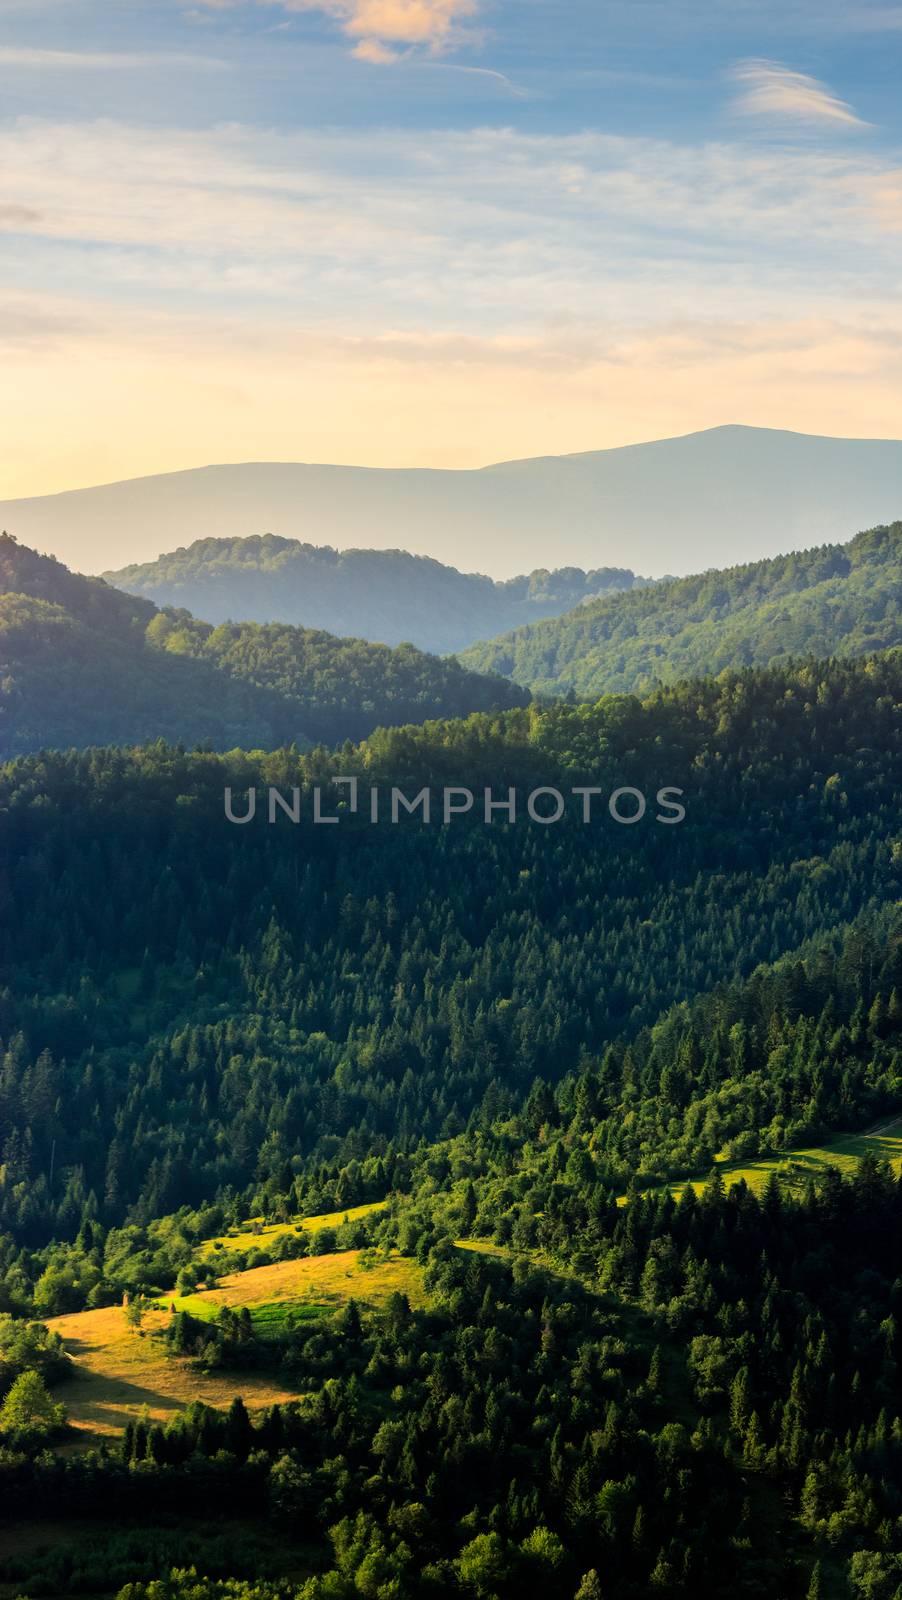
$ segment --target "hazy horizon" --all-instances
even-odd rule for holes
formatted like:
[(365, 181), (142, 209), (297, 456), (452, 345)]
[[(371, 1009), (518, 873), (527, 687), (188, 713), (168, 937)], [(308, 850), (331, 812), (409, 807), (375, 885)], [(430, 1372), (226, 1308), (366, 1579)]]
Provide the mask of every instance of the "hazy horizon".
[(400, 549), (469, 572), (505, 579), (539, 568), (618, 566), (652, 578), (730, 566), (831, 542), (845, 542), (861, 529), (902, 517), (902, 441), (845, 439), (724, 424), (714, 429), (605, 450), (511, 460), (475, 470), (406, 469), (279, 462), (216, 464), (0, 504), (0, 528), (86, 572), (114, 572), (208, 538), (241, 538), (269, 533), (335, 549)]
[(474, 473), (490, 471), (494, 467), (518, 465), (528, 461), (555, 460), (597, 455), (722, 432), (743, 430), (838, 442), (848, 440), (863, 443), (902, 443), (902, 431), (893, 435), (813, 433), (802, 429), (732, 422), (712, 423), (706, 428), (684, 430), (668, 435), (643, 436), (614, 445), (605, 444), (577, 450), (558, 450), (488, 459), (470, 466), (445, 466), (429, 462), (418, 464), (402, 460), (381, 462), (328, 460), (310, 458), (265, 456), (197, 461), (188, 466), (164, 468), (154, 472), (131, 474), (125, 477), (72, 483), (32, 496), (7, 497), (11, 500), (55, 498), (60, 495), (142, 481), (150, 478), (167, 477), (219, 468), (266, 466), (292, 466), (357, 469), (375, 473), (400, 471), (414, 473)]

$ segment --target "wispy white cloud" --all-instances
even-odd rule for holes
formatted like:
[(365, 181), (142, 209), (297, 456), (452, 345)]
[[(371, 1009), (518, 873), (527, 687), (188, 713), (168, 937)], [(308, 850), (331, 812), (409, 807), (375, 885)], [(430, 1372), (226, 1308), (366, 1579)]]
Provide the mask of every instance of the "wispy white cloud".
[(523, 330), (569, 315), (583, 322), (604, 313), (627, 320), (649, 316), (662, 301), (688, 315), (699, 307), (735, 319), (818, 305), (832, 316), (862, 300), (890, 302), (897, 290), (896, 244), (902, 217), (902, 179), (892, 163), (873, 154), (715, 144), (701, 147), (596, 134), (528, 135), (507, 128), (425, 132), (316, 130), (281, 134), (229, 125), (205, 131), (137, 127), (116, 120), (85, 124), (25, 120), (0, 128), (1, 225), (17, 238), (2, 273), (10, 287), (57, 280), (85, 293), (213, 312), (227, 308), (256, 322), (294, 315), (300, 305), (347, 328), (458, 326), (472, 332)]
[(832, 93), (829, 88), (811, 76), (793, 70), (778, 62), (763, 60), (748, 60), (739, 63), (732, 69), (731, 77), (742, 87), (734, 106), (740, 113), (776, 122), (800, 122), (812, 124), (837, 124), (859, 128), (867, 126), (849, 104)]
[(225, 62), (216, 58), (184, 53), (94, 52), (69, 51), (26, 46), (0, 46), (0, 66), (68, 71), (141, 69), (157, 65), (190, 67), (197, 70), (219, 70), (226, 66)]
[(448, 71), (492, 79), (501, 84), (503, 88), (515, 98), (525, 99), (530, 98), (530, 92), (522, 86), (517, 84), (505, 74), (495, 69), (473, 66), (469, 66), (447, 62), (430, 62), (425, 64), (433, 69)]

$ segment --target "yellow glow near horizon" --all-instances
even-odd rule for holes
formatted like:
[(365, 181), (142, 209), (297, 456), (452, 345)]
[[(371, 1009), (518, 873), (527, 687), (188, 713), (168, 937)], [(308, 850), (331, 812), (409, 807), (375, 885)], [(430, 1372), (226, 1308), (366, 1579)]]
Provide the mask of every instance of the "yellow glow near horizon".
[(167, 332), (122, 339), (82, 338), (6, 351), (0, 399), (0, 499), (27, 497), (216, 462), (282, 460), (382, 466), (469, 468), (511, 458), (606, 448), (733, 422), (855, 437), (894, 437), (900, 432), (898, 355), (878, 338), (841, 328), (779, 326), (728, 337), (690, 330), (650, 331), (634, 337), (624, 359), (586, 356), (546, 341), (465, 343), (452, 340), (356, 345), (272, 334), (215, 341), (206, 331), (185, 342)]

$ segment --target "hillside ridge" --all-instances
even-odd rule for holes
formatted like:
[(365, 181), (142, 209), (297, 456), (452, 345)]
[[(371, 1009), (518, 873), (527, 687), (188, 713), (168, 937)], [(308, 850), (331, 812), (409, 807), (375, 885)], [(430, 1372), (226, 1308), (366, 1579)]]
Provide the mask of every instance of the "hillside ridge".
[(569, 694), (588, 699), (604, 693), (647, 692), (654, 684), (804, 656), (860, 655), (902, 643), (902, 521), (864, 531), (845, 544), (825, 544), (769, 560), (704, 571), (616, 597), (590, 602), (560, 618), (544, 620), (463, 651), (461, 659), (476, 670), (499, 672), (541, 694)]
[(534, 619), (565, 612), (600, 595), (630, 590), (647, 582), (623, 567), (540, 569), (500, 582), (478, 573), (463, 573), (433, 558), (398, 550), (338, 549), (268, 534), (231, 539), (203, 538), (151, 561), (102, 574), (119, 588), (166, 606), (182, 606), (216, 623), (230, 621), (287, 622), (392, 645), (407, 641), (432, 652), (450, 653)]

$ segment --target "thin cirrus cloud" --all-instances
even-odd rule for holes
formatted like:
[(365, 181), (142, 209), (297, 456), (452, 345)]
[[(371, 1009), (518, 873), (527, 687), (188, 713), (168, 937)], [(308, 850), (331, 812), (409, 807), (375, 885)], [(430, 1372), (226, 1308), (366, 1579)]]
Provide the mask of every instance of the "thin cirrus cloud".
[(766, 60), (749, 60), (737, 63), (730, 74), (741, 89), (734, 108), (742, 114), (776, 122), (789, 122), (862, 128), (868, 126), (848, 103), (832, 93), (828, 87), (809, 75), (794, 70), (778, 62)]
[(527, 99), (531, 97), (529, 91), (513, 81), (505, 74), (495, 69), (461, 65), (456, 63), (442, 62), (431, 62), (425, 64), (433, 68), (495, 80), (512, 96), (519, 99)]
[(557, 134), (500, 128), (410, 130), (256, 129), (235, 124), (189, 129), (110, 121), (57, 123), (25, 118), (0, 124), (2, 267), (0, 274), (0, 426), (7, 447), (0, 461), (0, 495), (39, 493), (213, 460), (298, 457), (384, 465), (481, 465), (487, 460), (588, 449), (712, 425), (733, 411), (760, 425), (875, 436), (895, 432), (902, 375), (902, 326), (896, 290), (900, 206), (895, 155), (866, 147), (710, 145), (582, 131)]
[(0, 281), (13, 288), (60, 281), (92, 298), (139, 299), (162, 314), (178, 304), (205, 316), (211, 305), (254, 326), (295, 317), (300, 303), (339, 327), (455, 327), (482, 335), (545, 327), (552, 306), (581, 321), (597, 318), (599, 305), (614, 318), (650, 317), (661, 302), (736, 320), (784, 314), (789, 303), (843, 315), (860, 304), (865, 251), (868, 305), (894, 297), (900, 208), (895, 168), (883, 157), (845, 151), (733, 149), (595, 134), (529, 135), (509, 129), (437, 130), (411, 141), (405, 130), (369, 131), (364, 152), (355, 135), (339, 130), (167, 129), (103, 120), (90, 124), (23, 119), (0, 129), (0, 167), (5, 175), (0, 231), (15, 236)]
[(25, 46), (0, 46), (0, 68), (7, 66), (21, 68), (71, 71), (88, 70), (118, 70), (141, 69), (154, 65), (187, 66), (200, 70), (214, 70), (224, 67), (226, 63), (217, 59), (190, 54), (89, 52), (67, 51)]

